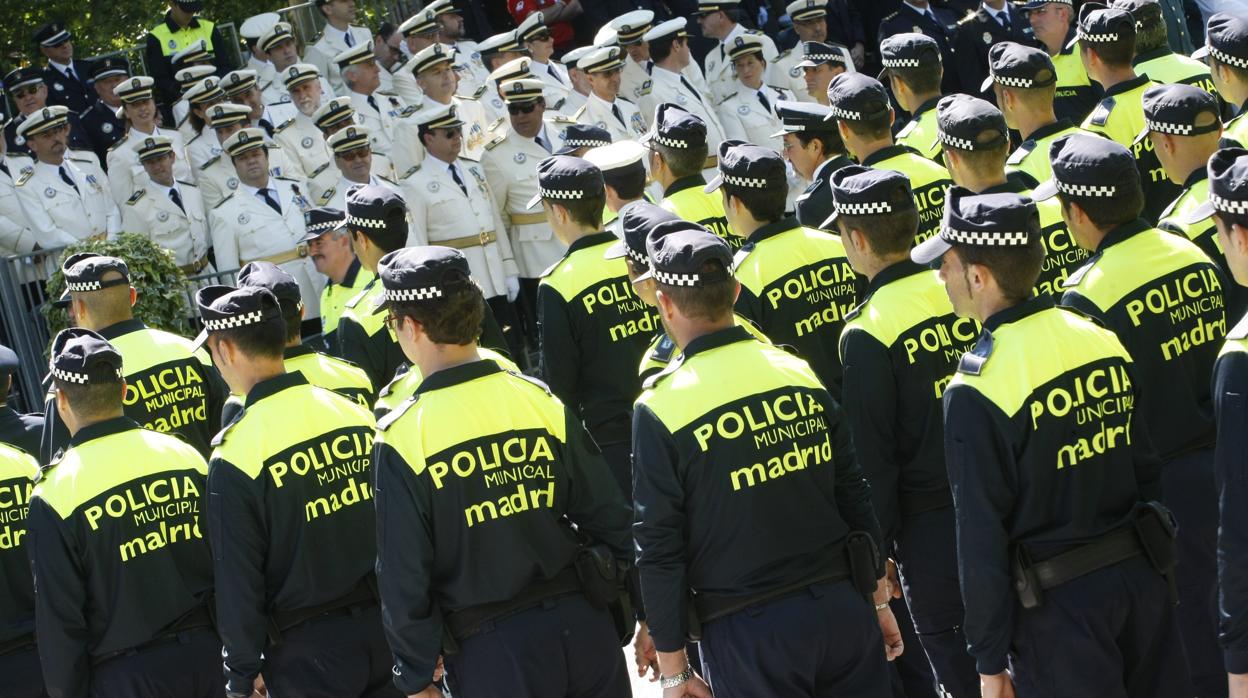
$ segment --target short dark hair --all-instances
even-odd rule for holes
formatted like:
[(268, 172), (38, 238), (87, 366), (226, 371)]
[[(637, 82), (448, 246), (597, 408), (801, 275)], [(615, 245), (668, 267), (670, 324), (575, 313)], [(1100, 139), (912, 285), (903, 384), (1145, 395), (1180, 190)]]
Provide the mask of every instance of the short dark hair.
[(552, 205), (562, 206), (568, 213), (572, 220), (581, 225), (596, 229), (601, 229), (603, 222), (603, 211), (605, 207), (605, 190), (591, 191), (579, 199), (559, 200), (546, 200)]
[(1135, 54), (1142, 54), (1168, 45), (1168, 31), (1159, 7), (1157, 11), (1142, 11), (1140, 16), (1136, 18)]
[(683, 38), (672, 35), (668, 37), (649, 42), (650, 59), (656, 62), (661, 62), (669, 57), (677, 41), (687, 41)]
[(1103, 42), (1093, 43), (1085, 41), (1080, 42), (1080, 48), (1094, 52), (1102, 62), (1112, 67), (1121, 68), (1130, 66), (1135, 54), (1136, 37), (1133, 33), (1129, 35), (1120, 35), (1115, 42)]
[(706, 143), (692, 143), (686, 148), (672, 148), (653, 142), (649, 146), (660, 155), (675, 177), (686, 177), (701, 173), (705, 166), (709, 150)]
[(602, 173), (605, 186), (609, 186), (615, 190), (618, 197), (627, 200), (639, 199), (643, 194), (646, 181), (646, 174), (645, 167), (640, 161), (631, 165), (608, 171)]
[[(985, 148), (981, 146), (974, 150), (969, 150), (946, 144), (941, 144), (944, 149), (956, 151), (959, 157), (966, 162), (969, 168), (978, 173), (986, 173), (1000, 175), (1010, 153), (1010, 143), (1007, 136), (1004, 141), (995, 147)], [(988, 143), (997, 138), (1001, 137), (1000, 132), (990, 129), (982, 130), (976, 139), (977, 144)]]
[(891, 132), (891, 121), (889, 116), (890, 112), (887, 110), (870, 116), (864, 120), (842, 120), (847, 128), (858, 137), (876, 139), (883, 138)]
[(279, 358), (283, 356), (287, 340), (286, 322), (278, 318), (258, 323), (214, 332), (210, 337), (219, 340), (229, 340), (244, 356), (258, 358)]
[(730, 196), (739, 199), (755, 220), (765, 222), (775, 222), (784, 217), (786, 202), (787, 188), (766, 188), (762, 189), (742, 187), (725, 183), (722, 188), (725, 204)]
[(943, 73), (943, 65), (938, 62), (916, 67), (898, 68), (889, 68), (889, 73), (907, 86), (912, 91), (919, 94), (940, 92)]
[[(656, 281), (656, 287), (675, 304), (687, 318), (709, 321), (716, 321), (731, 313), (736, 300), (736, 281), (734, 277), (729, 276), (722, 280), (699, 286), (672, 286)], [(724, 266), (717, 260), (707, 260), (699, 269), (699, 274), (718, 274), (724, 272)]]
[(1241, 67), (1218, 60), (1215, 56), (1210, 55), (1206, 57), (1211, 70), (1216, 66), (1222, 66), (1231, 72), (1238, 80), (1248, 82), (1248, 67)]
[(1242, 213), (1236, 214), (1220, 211), (1215, 211), (1214, 216), (1228, 226), (1237, 225), (1248, 229), (1248, 213)]
[(422, 300), (387, 303), (390, 310), (398, 318), (410, 318), (422, 325), (424, 331), (433, 343), (461, 346), (476, 342), (481, 336), (486, 309), (486, 305), (482, 290), (469, 276), (460, 275), (456, 278), (440, 283), (443, 296)]
[[(885, 257), (907, 252), (914, 245), (918, 229), (919, 217), (917, 209), (912, 205), (908, 205), (903, 209), (882, 215), (860, 216), (842, 215), (838, 217), (838, 223), (846, 233), (851, 229), (861, 231), (874, 255)], [(901, 186), (896, 190), (903, 195), (910, 196)], [(895, 195), (889, 200), (895, 200)]]
[(282, 316), (285, 328), (285, 338), (287, 343), (300, 339), (302, 330), (302, 314), (300, 311), (301, 306), (292, 306), (288, 309), (286, 304), (282, 303)]
[(385, 217), (385, 226), (375, 229), (367, 229), (347, 226), (353, 236), (358, 234), (369, 239), (384, 252), (388, 253), (406, 246), (408, 231), (406, 213), (403, 209), (395, 208), (388, 212)]
[(978, 265), (988, 268), (1007, 300), (1016, 303), (1025, 300), (1031, 296), (1045, 258), (1045, 249), (1039, 233), (1039, 222), (1037, 213), (1029, 227), (1029, 241), (1024, 247), (992, 247), (956, 245), (954, 249), (965, 266)]
[(110, 366), (98, 365), (90, 368), (87, 372), (90, 377), (90, 382), (83, 384), (54, 379), (54, 385), (58, 391), (64, 393), (75, 414), (87, 417), (109, 414), (121, 409), (123, 396), (120, 390), (123, 381)]
[(1077, 203), (1088, 217), (1098, 228), (1105, 229), (1130, 222), (1140, 217), (1145, 205), (1143, 189), (1137, 184), (1130, 188), (1128, 197), (1101, 198), (1087, 197), (1072, 197), (1059, 192), (1057, 196), (1064, 212), (1073, 203)]
[(837, 130), (814, 132), (800, 131), (792, 133), (804, 148), (814, 141), (820, 141), (825, 157), (845, 154), (845, 148), (843, 140)]

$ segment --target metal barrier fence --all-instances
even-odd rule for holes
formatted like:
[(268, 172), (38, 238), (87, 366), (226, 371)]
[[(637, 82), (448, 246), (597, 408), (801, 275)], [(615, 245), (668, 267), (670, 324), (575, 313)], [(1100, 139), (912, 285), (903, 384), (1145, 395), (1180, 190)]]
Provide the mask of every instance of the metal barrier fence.
[[(48, 354), (52, 333), (44, 312), (45, 306), (55, 301), (47, 293), (47, 282), (59, 267), (64, 247), (38, 250), (28, 254), (9, 256), (0, 259), (0, 342), (13, 349), (21, 361), (8, 402), (21, 411), (39, 411), (43, 409), (44, 379), (47, 372)], [(199, 287), (215, 284), (234, 285), (237, 269), (188, 277), (184, 290), (188, 315), (186, 332), (191, 336), (201, 328), (193, 294)]]

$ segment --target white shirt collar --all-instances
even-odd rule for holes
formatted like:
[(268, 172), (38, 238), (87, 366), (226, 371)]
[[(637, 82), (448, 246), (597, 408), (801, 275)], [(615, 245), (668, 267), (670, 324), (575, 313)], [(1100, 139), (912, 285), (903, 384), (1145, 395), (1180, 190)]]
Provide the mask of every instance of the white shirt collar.
[(904, 4), (909, 7), (916, 12), (922, 15), (927, 15), (931, 10), (930, 4), (928, 7), (920, 7), (913, 4), (907, 1), (903, 0)]
[(721, 42), (722, 45), (726, 46), (738, 36), (740, 36), (746, 33), (745, 27), (738, 22), (731, 31), (725, 37)]
[(999, 10), (994, 9), (981, 1), (981, 8), (991, 17), (1000, 21), (1000, 15), (1004, 13), (1008, 18), (1008, 3)]
[(661, 80), (666, 82), (679, 83), (682, 75), (680, 72), (672, 71), (662, 67), (657, 63), (652, 67), (651, 79), (657, 81)]
[[(240, 179), (239, 184), (240, 191), (264, 203), (263, 197), (260, 193), (260, 189), (244, 183)], [(278, 197), (280, 202), (280, 195), (277, 190), (273, 185), (273, 181), (271, 177), (266, 182), (265, 188), (272, 190)]]
[(67, 75), (72, 66), (58, 63), (54, 61), (48, 60), (49, 65), (57, 69), (61, 73)]
[(600, 97), (595, 93), (591, 91), (590, 96), (589, 94), (588, 99), (592, 100), (605, 106), (606, 110), (610, 110), (613, 105), (614, 107), (614, 102), (609, 102), (605, 100)]

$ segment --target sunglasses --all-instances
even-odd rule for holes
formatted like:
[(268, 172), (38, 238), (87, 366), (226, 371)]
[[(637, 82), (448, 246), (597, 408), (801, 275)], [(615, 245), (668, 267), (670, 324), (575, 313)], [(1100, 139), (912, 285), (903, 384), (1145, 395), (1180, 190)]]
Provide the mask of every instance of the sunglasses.
[(552, 39), (552, 34), (548, 31), (543, 31), (532, 36), (528, 41), (547, 41)]
[(532, 113), (537, 108), (537, 101), (520, 104), (508, 104), (508, 110), (510, 114), (515, 115)]

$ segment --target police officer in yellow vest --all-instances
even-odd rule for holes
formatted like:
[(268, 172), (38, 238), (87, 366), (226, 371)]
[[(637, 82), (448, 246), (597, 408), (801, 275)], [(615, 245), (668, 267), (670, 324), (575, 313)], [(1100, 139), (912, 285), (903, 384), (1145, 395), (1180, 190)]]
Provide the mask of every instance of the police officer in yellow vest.
[(899, 171), (910, 179), (920, 217), (919, 230), (916, 240), (921, 241), (935, 234), (939, 226), (944, 197), (944, 190), (950, 183), (948, 172), (940, 165), (926, 158), (916, 151), (895, 143), (891, 130), (894, 114), (883, 86), (880, 82), (862, 73), (844, 73), (834, 77), (828, 88), (830, 112), (827, 118), (835, 123), (849, 153), (865, 166)]
[[(1152, 501), (1162, 493), (1157, 460), (1148, 447), (1148, 432), (1136, 408), (1140, 394), (1131, 357), (1113, 333), (1074, 312), (1054, 307), (1052, 296), (1032, 293), (1045, 254), (1038, 235), (1038, 216), (1031, 199), (1015, 193), (977, 194), (956, 186), (950, 190), (941, 233), (913, 250), (910, 258), (923, 265), (940, 260), (940, 274), (956, 314), (982, 322), (984, 329), (974, 348), (963, 356), (943, 399), (945, 456), (957, 517), (957, 546), (968, 650), (975, 659), (983, 696), (1128, 695), (1156, 697), (1192, 695), (1165, 576), (1174, 572), (1173, 523), (1168, 511)], [(1076, 395), (1096, 394), (1095, 404), (1072, 405)], [(1116, 145), (1129, 171), (1134, 171), (1131, 155)]]
[[(167, 0), (169, 8), (161, 22), (152, 28), (146, 38), (144, 61), (149, 75), (155, 78), (159, 101), (167, 111), (177, 100), (180, 93), (179, 85), (175, 79), (171, 58), (175, 54), (198, 41), (203, 41), (207, 51), (213, 55), (212, 61), (219, 77), (234, 69), (228, 42), (223, 32), (212, 22), (198, 16), (204, 5), (203, 0)], [(174, 123), (171, 117), (166, 123)]]
[(1103, 95), (1101, 87), (1090, 79), (1081, 61), (1077, 33), (1074, 20), (1076, 16), (1073, 0), (1029, 0), (1021, 7), (1026, 13), (1035, 37), (1044, 51), (1051, 57), (1056, 73), (1056, 84), (1054, 107), (1057, 117), (1080, 123), (1096, 105)]
[(339, 350), (337, 335), (338, 324), (348, 302), (362, 291), (375, 276), (372, 270), (364, 268), (352, 249), (349, 231), (342, 224), (346, 215), (344, 211), (332, 208), (319, 207), (305, 211), (305, 226), (307, 231), (301, 242), (308, 246), (309, 255), (319, 273), (326, 277), (326, 284), (321, 296), (322, 331), (319, 344), (329, 353), (336, 355)]
[(899, 107), (911, 115), (910, 120), (896, 133), (896, 143), (912, 148), (933, 161), (940, 162), (940, 142), (936, 135), (935, 106), (941, 95), (941, 81), (943, 73), (940, 48), (936, 40), (924, 34), (914, 33), (903, 33), (890, 36), (881, 42), (880, 52), (883, 69), (878, 77), (882, 81), (887, 79)]
[[(1215, 451), (1215, 465), (1220, 509), (1218, 550), (1220, 601), (1220, 637), (1230, 685), (1230, 698), (1242, 698), (1248, 694), (1248, 671), (1245, 623), (1248, 619), (1248, 572), (1245, 568), (1245, 533), (1248, 529), (1243, 503), (1246, 485), (1244, 452), (1248, 444), (1248, 418), (1242, 396), (1248, 387), (1248, 325), (1242, 316), (1236, 318), (1214, 368), (1213, 387), (1218, 436)], [(1218, 237), (1227, 253), (1227, 263), (1237, 285), (1248, 283), (1248, 150), (1236, 147), (1219, 150), (1208, 162), (1210, 201), (1200, 207), (1196, 214), (1213, 217), (1218, 229)]]
[(1209, 18), (1206, 31), (1206, 45), (1197, 50), (1192, 56), (1205, 59), (1209, 63), (1212, 80), (1222, 98), (1232, 106), (1238, 108), (1237, 115), (1226, 123), (1225, 136), (1238, 142), (1244, 146), (1248, 146), (1248, 59), (1248, 18), (1237, 17), (1227, 13), (1218, 13)]
[(29, 550), (36, 586), (36, 632), (48, 695), (64, 696), (220, 698), (220, 643), (209, 611), (214, 585), (212, 558), (199, 512), (204, 503), (206, 464), (202, 455), (177, 438), (145, 429), (124, 415), (123, 399), (127, 392), (121, 353), (99, 334), (80, 327), (59, 333), (52, 344), (51, 376), (55, 389), (55, 406), (73, 436), (69, 448), (45, 473), (31, 495), (28, 519)]
[[(445, 657), (448, 688), (463, 698), (510, 695), (622, 698), (632, 695), (619, 643), (633, 631), (632, 615), (615, 617), (622, 578), (631, 561), (630, 511), (580, 418), (539, 382), (508, 370), (479, 353), (477, 343), (488, 308), (461, 252), (444, 246), (407, 248), (387, 255), (379, 264), (389, 327), (393, 327), (405, 355), (425, 378), (416, 391), (379, 422), (373, 453), (376, 464), (379, 551), (377, 564), (388, 638), (394, 655), (394, 682), (405, 695), (442, 696), (432, 683), (440, 654)], [(509, 454), (495, 467), (473, 455), (493, 452)], [(577, 526), (578, 535), (569, 535), (568, 523)]]
[[(637, 637), (643, 651), (656, 651), (664, 695), (710, 697), (706, 677), (718, 697), (830, 695), (878, 698), (889, 694), (887, 663), (903, 651), (888, 603), (878, 545), (881, 539), (869, 488), (853, 455), (849, 431), (841, 411), (807, 363), (777, 347), (757, 341), (733, 321), (733, 301), (738, 290), (730, 247), (701, 227), (684, 220), (659, 224), (646, 243), (661, 318), (684, 356), (650, 379), (636, 404), (633, 425), (637, 563), (645, 606), (646, 630)], [(695, 676), (686, 653), (686, 638), (700, 639), (702, 677)]]
[[(91, 253), (78, 253), (65, 259), (62, 270), (70, 298), (71, 312), (78, 326), (98, 332), (126, 359), (124, 376), (126, 383), (123, 405), (126, 416), (146, 428), (178, 436), (205, 457), (212, 451), (211, 440), (221, 427), (221, 411), (226, 395), (225, 387), (205, 352), (195, 351), (190, 341), (174, 334), (146, 326), (132, 314), (139, 292), (131, 285), (128, 266), (122, 259)], [(69, 438), (58, 415), (50, 403), (45, 415), (44, 462), (48, 462)]]
[(0, 491), (7, 494), (0, 502), (0, 514), (6, 526), (0, 532), (5, 544), (0, 547), (0, 628), (0, 670), (6, 678), (6, 692), (17, 698), (42, 698), (46, 695), (35, 638), (35, 597), (29, 557), (27, 553), (28, 538), (26, 524), (31, 493), (39, 472), (39, 464), (31, 453), (8, 443), (0, 443)]
[(1135, 57), (1132, 61), (1137, 73), (1148, 75), (1151, 80), (1160, 84), (1178, 83), (1196, 86), (1217, 95), (1216, 88), (1211, 80), (1209, 67), (1194, 58), (1174, 52), (1168, 40), (1168, 32), (1161, 4), (1156, 0), (1112, 0), (1112, 7), (1130, 12), (1136, 21), (1136, 36)]
[(662, 103), (656, 108), (653, 126), (639, 141), (649, 149), (649, 170), (653, 179), (663, 187), (663, 197), (658, 204), (683, 219), (700, 225), (723, 238), (736, 250), (744, 241), (729, 228), (722, 204), (718, 197), (709, 195), (703, 191), (706, 181), (703, 172), (708, 163), (715, 165), (717, 156), (709, 153), (706, 124), (695, 115), (674, 104)]
[(946, 472), (942, 436), (941, 395), (953, 375), (959, 355), (972, 346), (979, 330), (975, 320), (956, 317), (936, 273), (909, 260), (918, 218), (907, 179), (898, 172), (854, 166), (839, 169), (831, 178), (832, 218), (819, 227), (839, 231), (852, 267), (868, 279), (863, 301), (850, 313), (840, 339), (840, 358), (846, 367), (842, 395), (857, 458), (869, 485), (883, 534), (883, 550), (891, 559), (888, 572), (894, 589), (904, 589), (916, 630), (939, 684), (950, 697), (978, 696), (979, 683), (973, 660), (967, 652), (962, 603), (959, 591), (953, 503)]
[(267, 689), (275, 695), (328, 696), (398, 696), (390, 683), (390, 660), (383, 636), (373, 568), (376, 556), (371, 461), (374, 422), (370, 411), (336, 393), (311, 385), (301, 373), (287, 373), (284, 366), (285, 328), (278, 299), (266, 288), (211, 286), (197, 291), (196, 300), (205, 328), (196, 343), (206, 343), (232, 392), (244, 396), (244, 410), (216, 437), (208, 471), (206, 516), (214, 557), (217, 626), (223, 642), (224, 675), (227, 698), (247, 698), (261, 672)]
[[(1212, 368), (1227, 327), (1224, 299), (1225, 276), (1197, 245), (1183, 237), (1158, 230), (1139, 217), (1144, 202), (1139, 175), (1129, 151), (1108, 140), (1092, 136), (1072, 135), (1053, 142), (1054, 178), (1035, 190), (1037, 200), (1057, 195), (1069, 228), (1078, 245), (1093, 252), (1091, 260), (1067, 279), (1062, 304), (1095, 317), (1116, 333), (1138, 366), (1142, 393), (1147, 396), (1138, 413), (1163, 464), (1161, 475), (1165, 504), (1173, 511), (1179, 525), (1178, 616), (1189, 667), (1199, 695), (1218, 695), (1227, 681), (1216, 644), (1215, 591), (1216, 494), (1214, 488), (1212, 449), (1215, 435), (1210, 388)], [(1076, 461), (1058, 461), (1062, 465), (1076, 465)]]
[(1081, 124), (1082, 128), (1101, 134), (1128, 148), (1143, 129), (1142, 97), (1144, 90), (1153, 84), (1147, 75), (1137, 74), (1131, 63), (1134, 53), (1136, 29), (1135, 20), (1129, 12), (1090, 2), (1081, 7), (1078, 22), (1078, 39), (1080, 56), (1089, 77), (1105, 87), (1105, 96)]

